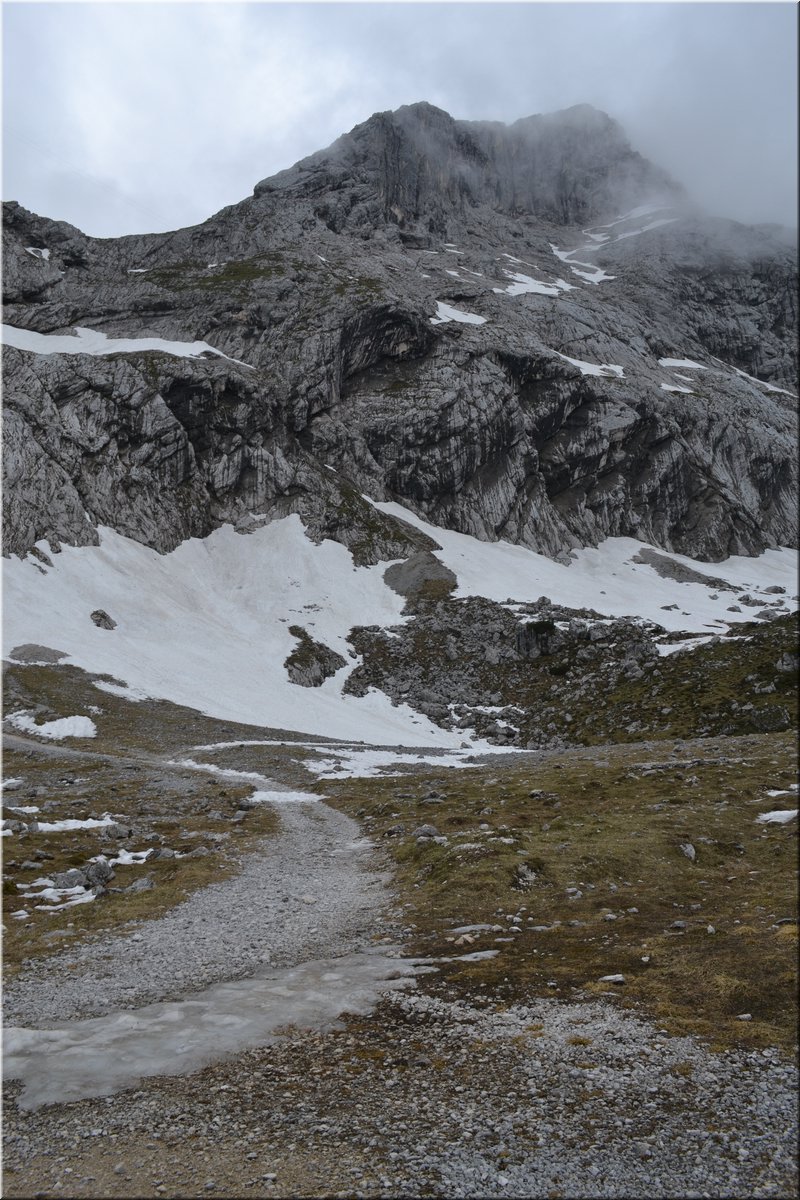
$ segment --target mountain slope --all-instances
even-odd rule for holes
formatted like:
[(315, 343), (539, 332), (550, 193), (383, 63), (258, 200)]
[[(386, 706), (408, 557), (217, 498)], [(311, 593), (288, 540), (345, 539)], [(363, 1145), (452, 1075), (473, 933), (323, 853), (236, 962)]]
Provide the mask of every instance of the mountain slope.
[[(794, 380), (796, 368), (795, 254), (776, 235), (696, 216), (675, 184), (631, 150), (615, 122), (585, 106), (504, 126), (459, 122), (425, 104), (376, 115), (324, 151), (256, 187), (254, 196), (194, 228), (170, 234), (99, 240), (7, 205), (5, 229), (6, 322), (16, 329), (64, 335), (77, 325), (124, 339), (158, 338), (210, 347), (157, 352), (142, 343), (86, 357), (84, 339), (74, 338), (74, 355), (6, 349), (6, 551), (21, 553), (42, 536), (86, 544), (103, 523), (163, 551), (247, 514), (300, 512), (315, 536), (337, 537), (370, 560), (407, 548), (406, 534), (390, 524), (365, 538), (367, 514), (350, 485), (380, 500), (397, 500), (434, 522), (489, 539), (503, 537), (554, 556), (612, 535), (641, 537), (661, 547), (713, 559), (796, 542)], [(692, 359), (705, 370), (664, 367), (659, 359)]]

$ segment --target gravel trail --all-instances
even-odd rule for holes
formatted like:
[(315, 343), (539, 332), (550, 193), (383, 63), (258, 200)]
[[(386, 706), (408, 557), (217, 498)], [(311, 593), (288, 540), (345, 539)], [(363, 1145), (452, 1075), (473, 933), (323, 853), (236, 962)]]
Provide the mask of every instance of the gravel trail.
[(375, 869), (371, 847), (353, 820), (314, 800), (280, 804), (280, 832), (265, 842), (261, 852), (243, 857), (238, 875), (200, 890), (164, 917), (139, 923), (127, 934), (106, 935), (79, 946), (67, 948), (43, 961), (33, 959), (7, 987), (4, 999), (5, 1025), (38, 1026), (104, 1014), (164, 1000), (176, 1000), (214, 984), (250, 976), (269, 965), (290, 966), (315, 958), (332, 958), (366, 945), (388, 899), (387, 876)]

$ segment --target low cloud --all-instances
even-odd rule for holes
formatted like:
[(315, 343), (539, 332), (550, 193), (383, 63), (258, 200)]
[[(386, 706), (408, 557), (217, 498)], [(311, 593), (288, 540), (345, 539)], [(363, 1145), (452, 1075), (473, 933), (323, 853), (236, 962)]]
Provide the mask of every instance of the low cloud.
[(4, 6), (4, 197), (100, 236), (169, 229), (197, 222), (249, 194), (255, 183), (327, 144), (373, 112), (424, 99), (463, 119), (507, 120), (587, 102), (607, 111), (624, 125), (634, 146), (674, 175), (708, 211), (746, 221), (796, 222), (796, 8), (788, 4), (152, 4), (8, 5)]

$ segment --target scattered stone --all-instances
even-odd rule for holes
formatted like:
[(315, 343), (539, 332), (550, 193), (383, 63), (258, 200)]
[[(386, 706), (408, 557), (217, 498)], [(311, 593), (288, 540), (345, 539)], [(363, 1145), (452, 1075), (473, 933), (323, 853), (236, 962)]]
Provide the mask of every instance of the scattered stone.
[(112, 618), (103, 610), (97, 609), (90, 614), (91, 619), (96, 626), (107, 630), (112, 630), (116, 628), (117, 622)]

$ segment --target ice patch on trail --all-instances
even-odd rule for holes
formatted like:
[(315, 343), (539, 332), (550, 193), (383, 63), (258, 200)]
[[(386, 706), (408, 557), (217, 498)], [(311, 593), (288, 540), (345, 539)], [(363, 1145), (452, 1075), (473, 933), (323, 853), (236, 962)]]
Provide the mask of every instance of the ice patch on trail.
[(32, 733), (50, 740), (60, 740), (67, 737), (92, 738), (96, 737), (97, 731), (95, 724), (90, 718), (83, 716), (72, 716), (38, 724), (28, 712), (16, 712), (6, 715), (5, 719), (9, 724), (23, 732)]
[(430, 968), (415, 960), (395, 958), (389, 948), (382, 953), (366, 951), (332, 959), (311, 961), (291, 968), (264, 972), (253, 978), (216, 984), (182, 1001), (158, 1003), (47, 1029), (6, 1027), (4, 1035), (3, 1076), (23, 1080), (24, 1088), (18, 1104), (24, 1109), (34, 1109), (44, 1104), (111, 1095), (147, 1077), (190, 1074), (204, 1066), (245, 1050), (275, 1042), (284, 1026), (330, 1030), (343, 1013), (363, 1014), (369, 1012), (383, 992), (413, 986), (415, 974)]
[(250, 803), (269, 803), (274, 804), (297, 803), (319, 803), (323, 796), (301, 791), (256, 790), (249, 799)]
[(24, 351), (42, 355), (57, 354), (84, 354), (92, 356), (100, 356), (121, 353), (138, 353), (148, 351), (160, 351), (177, 357), (197, 358), (206, 352), (250, 369), (254, 368), (225, 354), (203, 341), (185, 342), (157, 338), (111, 338), (102, 332), (83, 327), (73, 326), (75, 335), (42, 334), (34, 331), (2, 324), (2, 344)]

